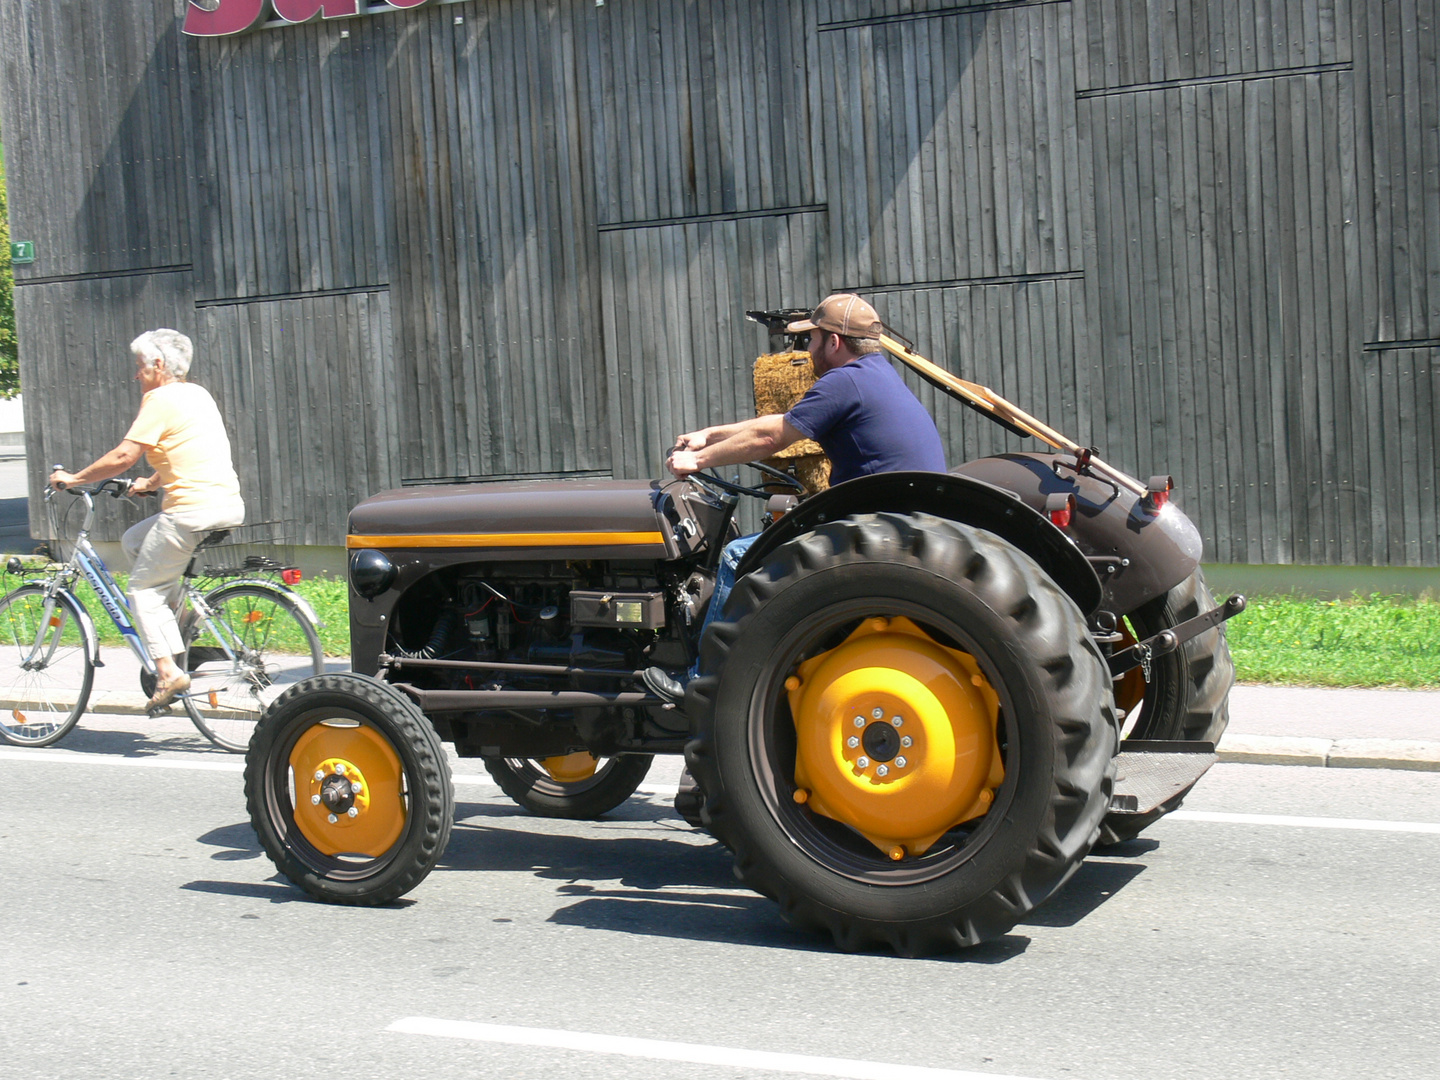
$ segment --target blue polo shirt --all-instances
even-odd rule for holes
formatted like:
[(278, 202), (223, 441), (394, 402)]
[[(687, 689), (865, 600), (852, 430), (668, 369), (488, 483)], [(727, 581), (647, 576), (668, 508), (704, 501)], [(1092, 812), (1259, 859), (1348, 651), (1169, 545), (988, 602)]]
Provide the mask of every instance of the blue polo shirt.
[(943, 447), (933, 418), (909, 389), (888, 359), (878, 352), (868, 354), (823, 374), (786, 416), (786, 420), (803, 435), (818, 442), (832, 462), (831, 486), (864, 475), (893, 471), (947, 471)]

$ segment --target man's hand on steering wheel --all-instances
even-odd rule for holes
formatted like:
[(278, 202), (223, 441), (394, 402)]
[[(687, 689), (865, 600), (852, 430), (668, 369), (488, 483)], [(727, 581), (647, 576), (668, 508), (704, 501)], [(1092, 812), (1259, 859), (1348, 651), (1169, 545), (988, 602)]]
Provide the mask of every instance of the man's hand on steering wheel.
[[(763, 488), (747, 487), (724, 479), (715, 474), (713, 470), (703, 472), (696, 470), (685, 477), (697, 482), (713, 491), (726, 492), (737, 495), (743, 495), (767, 501), (773, 493)], [(748, 466), (803, 493), (805, 486), (795, 478), (778, 469), (760, 462), (748, 462)]]

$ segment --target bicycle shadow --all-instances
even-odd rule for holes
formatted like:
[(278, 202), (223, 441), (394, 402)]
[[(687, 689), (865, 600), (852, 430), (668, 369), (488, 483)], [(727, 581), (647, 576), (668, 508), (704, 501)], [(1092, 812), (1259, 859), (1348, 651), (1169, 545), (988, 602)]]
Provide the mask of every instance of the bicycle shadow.
[[(214, 753), (240, 761), (240, 757), (218, 748), (192, 728), (188, 731), (161, 732), (114, 727), (86, 727), (83, 719), (57, 746), (64, 749), (81, 753), (100, 754), (134, 759), (156, 757), (168, 753)], [(141, 722), (146, 718), (135, 718)]]

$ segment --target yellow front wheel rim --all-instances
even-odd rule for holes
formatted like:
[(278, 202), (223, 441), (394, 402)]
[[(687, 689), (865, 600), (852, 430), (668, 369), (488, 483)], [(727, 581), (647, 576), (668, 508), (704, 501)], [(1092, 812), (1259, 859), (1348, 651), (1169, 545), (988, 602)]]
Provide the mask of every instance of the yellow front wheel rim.
[(866, 618), (843, 643), (800, 664), (785, 684), (797, 735), (795, 800), (817, 813), (848, 825), (894, 861), (923, 854), (946, 832), (987, 812), (1005, 775), (997, 738), (998, 697), (972, 656), (940, 644), (908, 618)]
[(315, 724), (302, 734), (288, 755), (295, 787), (295, 825), (307, 841), (325, 856), (360, 855), (376, 858), (385, 855), (402, 836), (408, 816), (403, 767), (391, 742), (375, 728), (351, 722), (329, 721)]

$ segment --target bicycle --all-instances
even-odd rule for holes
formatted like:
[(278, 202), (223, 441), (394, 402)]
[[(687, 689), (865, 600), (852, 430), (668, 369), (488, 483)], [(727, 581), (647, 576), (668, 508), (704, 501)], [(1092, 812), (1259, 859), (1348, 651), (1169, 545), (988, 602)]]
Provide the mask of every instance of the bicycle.
[[(238, 568), (205, 570), (205, 580), (233, 579), (204, 592), (195, 584), (201, 552), (223, 542), (232, 530), (219, 530), (204, 537), (184, 574), (180, 625), (185, 648), (182, 667), (191, 674), (191, 688), (177, 698), (198, 730), (219, 748), (244, 753), (260, 713), (290, 684), (325, 670), (314, 608), (287, 585), (298, 579), (298, 571), (255, 555)], [(132, 481), (112, 479), (88, 489), (69, 489), (85, 504), (85, 516), (67, 559), (33, 570), (18, 555), (7, 562), (8, 573), (44, 575), (44, 581), (29, 581), (0, 598), (0, 737), (12, 744), (35, 747), (51, 745), (65, 736), (77, 723), (89, 703), (96, 667), (103, 667), (94, 619), (74, 589), (80, 578), (89, 583), (106, 614), (141, 664), (141, 688), (149, 699), (155, 686), (155, 665), (134, 624), (129, 603), (89, 540), (97, 495), (107, 492), (116, 499), (128, 492)], [(52, 534), (59, 544), (63, 532), (52, 488), (44, 494)], [(281, 582), (261, 575), (285, 572)]]

